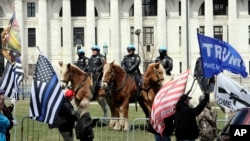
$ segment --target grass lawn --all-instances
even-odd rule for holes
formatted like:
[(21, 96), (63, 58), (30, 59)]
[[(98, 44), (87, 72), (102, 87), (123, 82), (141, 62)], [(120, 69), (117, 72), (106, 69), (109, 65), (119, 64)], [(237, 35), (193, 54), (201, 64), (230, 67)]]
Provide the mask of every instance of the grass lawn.
[[(62, 141), (62, 139), (57, 130), (58, 129), (49, 129), (46, 123), (42, 123), (25, 117), (29, 117), (29, 100), (21, 100), (16, 102), (16, 107), (14, 112), (16, 118), (18, 122), (18, 125), (13, 127), (11, 131), (11, 141), (19, 141), (23, 138), (23, 141)], [(135, 140), (133, 141), (154, 141), (154, 136), (146, 131), (145, 130), (145, 118), (144, 114), (139, 105), (138, 105), (138, 111), (136, 111), (135, 104), (131, 104), (129, 108), (129, 122), (131, 126), (131, 129), (135, 129), (127, 132), (125, 131), (115, 131), (106, 126), (99, 126), (94, 128), (95, 137), (94, 141), (105, 141), (109, 140), (110, 141), (114, 140), (114, 141), (118, 140), (122, 141), (122, 140), (126, 141), (128, 137), (129, 141)], [(90, 113), (92, 117), (102, 117), (103, 113), (100, 106), (93, 102), (90, 106)], [(218, 108), (218, 119), (224, 119), (224, 114)], [(218, 123), (218, 127), (220, 130), (224, 126), (224, 122), (220, 122), (222, 123)], [(8, 105), (10, 101), (6, 99), (6, 104)], [(174, 137), (172, 137), (174, 141)]]

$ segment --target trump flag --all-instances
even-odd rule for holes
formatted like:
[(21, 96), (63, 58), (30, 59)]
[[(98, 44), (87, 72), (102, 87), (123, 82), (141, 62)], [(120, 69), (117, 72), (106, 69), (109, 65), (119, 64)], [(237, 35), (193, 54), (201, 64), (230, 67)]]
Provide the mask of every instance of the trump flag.
[(152, 105), (152, 109), (151, 113), (150, 122), (155, 131), (159, 133), (161, 135), (166, 125), (164, 123), (164, 119), (171, 116), (175, 113), (175, 107), (180, 97), (185, 91), (187, 80), (189, 73), (189, 69), (188, 69), (173, 80), (165, 84), (159, 91), (156, 96)]
[(229, 44), (226, 42), (216, 39), (206, 36), (199, 34), (197, 34), (198, 38), (201, 56), (202, 62), (203, 72), (203, 76), (206, 78), (210, 78), (218, 74), (224, 70), (227, 70), (231, 72), (236, 74), (240, 74), (244, 77), (247, 77), (248, 73), (247, 75), (245, 64), (242, 58), (238, 52)]

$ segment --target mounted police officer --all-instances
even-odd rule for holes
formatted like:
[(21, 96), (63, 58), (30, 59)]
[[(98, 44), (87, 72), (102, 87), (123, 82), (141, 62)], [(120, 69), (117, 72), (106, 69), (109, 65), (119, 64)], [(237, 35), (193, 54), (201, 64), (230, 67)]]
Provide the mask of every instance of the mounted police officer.
[(136, 83), (137, 87), (137, 93), (138, 95), (140, 91), (141, 79), (141, 73), (139, 69), (139, 66), (141, 62), (141, 59), (139, 55), (134, 53), (135, 51), (135, 47), (134, 45), (130, 45), (127, 47), (128, 55), (125, 55), (121, 63), (121, 67), (130, 75), (132, 76)]
[(100, 86), (100, 84), (99, 83), (102, 77), (102, 70), (104, 65), (106, 61), (105, 56), (104, 57), (101, 53), (100, 55), (100, 47), (98, 45), (94, 45), (91, 49), (92, 49), (92, 55), (89, 60), (88, 66), (86, 70), (86, 71), (91, 73), (92, 75), (93, 86), (92, 89), (93, 98), (94, 100), (99, 90)]
[(87, 70), (86, 66), (87, 67), (89, 60), (89, 58), (85, 57), (85, 53), (83, 49), (78, 49), (77, 52), (78, 55), (77, 66), (84, 71), (85, 71)]
[(165, 69), (166, 70), (166, 74), (169, 75), (171, 75), (171, 72), (173, 68), (173, 60), (172, 58), (168, 56), (167, 52), (167, 48), (164, 46), (160, 46), (158, 51), (159, 51), (160, 56), (157, 57), (155, 62), (161, 62), (161, 63)]

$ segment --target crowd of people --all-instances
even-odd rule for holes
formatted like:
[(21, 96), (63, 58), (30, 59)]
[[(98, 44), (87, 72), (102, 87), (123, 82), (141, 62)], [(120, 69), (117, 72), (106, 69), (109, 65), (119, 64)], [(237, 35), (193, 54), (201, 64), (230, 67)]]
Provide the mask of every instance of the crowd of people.
[[(176, 111), (174, 115), (163, 120), (166, 125), (162, 135), (161, 135), (154, 130), (149, 122), (148, 131), (155, 134), (155, 141), (171, 141), (171, 136), (175, 135), (177, 141), (193, 141), (199, 137), (201, 141), (213, 141), (217, 135), (216, 124), (217, 113), (213, 111), (209, 105), (209, 96), (210, 90), (213, 85), (205, 86), (202, 82), (201, 89), (204, 94), (200, 99), (200, 103), (195, 107), (190, 107), (189, 102), (191, 98), (186, 94), (182, 95), (176, 105)], [(74, 133), (73, 131), (75, 127), (76, 138), (82, 141), (92, 141), (94, 138), (93, 128), (98, 120), (93, 120), (89, 112), (79, 115), (78, 116), (71, 103), (74, 96), (74, 91), (70, 89), (65, 89), (64, 94), (63, 103), (55, 120), (56, 121), (54, 125), (49, 125), (50, 128), (57, 128), (65, 141), (73, 141), (74, 137)], [(107, 58), (100, 53), (100, 47), (96, 45), (92, 46), (92, 54), (90, 58), (87, 58), (83, 49), (78, 49), (77, 53), (78, 55), (77, 66), (84, 71), (91, 74), (93, 82), (93, 86), (91, 90), (94, 99), (96, 96), (100, 86), (100, 81), (102, 77), (102, 70)], [(128, 45), (127, 50), (128, 54), (124, 56), (121, 62), (121, 66), (126, 72), (128, 74), (132, 76), (137, 85), (137, 95), (140, 95), (140, 86), (142, 82), (141, 73), (139, 68), (141, 61), (141, 57), (135, 53), (135, 45)], [(12, 111), (14, 107), (14, 101), (8, 106), (5, 105), (4, 100), (5, 99), (4, 90), (0, 90), (0, 140), (7, 141), (11, 140), (9, 131), (13, 127), (14, 119), (12, 115)], [(167, 75), (170, 75), (173, 68), (173, 59), (168, 55), (166, 46), (160, 46), (158, 50), (159, 56), (155, 58), (155, 62), (160, 62), (165, 69)], [(194, 78), (201, 82), (205, 81), (202, 76), (200, 58), (198, 58), (196, 64), (194, 74)], [(205, 89), (209, 89), (209, 91), (205, 91)], [(212, 80), (207, 82), (213, 82)]]
[[(200, 137), (200, 140), (205, 140), (209, 141), (214, 139), (217, 135), (216, 126), (216, 113), (212, 112), (211, 108), (208, 103), (209, 101), (209, 93), (210, 93), (214, 83), (214, 79), (210, 79), (208, 86), (204, 85), (206, 80), (202, 76), (202, 70), (200, 56), (197, 60), (195, 65), (194, 78), (198, 80), (201, 89), (204, 94), (200, 99), (200, 103), (195, 107), (190, 107), (189, 100), (192, 98), (185, 94), (181, 96), (176, 106), (176, 113), (172, 116), (165, 119), (164, 120), (166, 127), (162, 135), (161, 135), (155, 131), (149, 123), (148, 131), (155, 134), (155, 141), (171, 141), (171, 136), (175, 134), (177, 141), (193, 141), (199, 137)], [(90, 59), (86, 57), (84, 51), (81, 49), (78, 50), (78, 57), (77, 66), (86, 72), (92, 73), (94, 84), (92, 90), (93, 96), (94, 98), (99, 88), (99, 82), (101, 78), (102, 74), (102, 69), (106, 61), (104, 56), (100, 52), (100, 47), (96, 45), (91, 48), (92, 52)], [(131, 44), (127, 46), (127, 50), (128, 54), (124, 56), (122, 60), (120, 65), (126, 72), (128, 74), (132, 76), (137, 85), (137, 95), (140, 95), (140, 86), (142, 82), (141, 73), (139, 67), (141, 63), (141, 56), (135, 53), (135, 46)], [(170, 75), (173, 68), (173, 59), (168, 55), (166, 46), (160, 46), (158, 50), (159, 56), (155, 57), (155, 62), (160, 62), (166, 71), (166, 75)], [(90, 133), (91, 137), (93, 135), (91, 131)], [(85, 116), (90, 117), (90, 114)], [(205, 91), (206, 88), (209, 91)]]

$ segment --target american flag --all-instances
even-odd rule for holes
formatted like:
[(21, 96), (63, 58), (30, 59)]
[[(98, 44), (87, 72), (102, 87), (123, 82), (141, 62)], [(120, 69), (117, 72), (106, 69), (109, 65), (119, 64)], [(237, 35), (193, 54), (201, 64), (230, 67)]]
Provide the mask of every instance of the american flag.
[(0, 88), (5, 90), (5, 95), (8, 97), (18, 99), (19, 97), (19, 89), (20, 85), (23, 80), (24, 75), (21, 63), (16, 61), (14, 64), (11, 64), (8, 60), (4, 70), (2, 77), (0, 81)]
[(162, 87), (156, 95), (156, 96), (152, 105), (152, 109), (151, 113), (150, 122), (155, 131), (161, 134), (165, 128), (164, 119), (173, 115), (174, 115), (175, 111), (175, 107), (180, 97), (185, 91), (187, 80), (189, 73), (189, 69), (188, 69), (173, 80), (167, 83), (163, 86)]
[(42, 55), (39, 55), (38, 60), (36, 66), (35, 73), (33, 77), (32, 87), (31, 90), (30, 111), (30, 117), (31, 117), (36, 120), (47, 123), (52, 124), (53, 124), (55, 116), (57, 116), (58, 111), (60, 106), (62, 102), (63, 96), (62, 90), (58, 79), (56, 74), (52, 66), (48, 60), (47, 58)]

